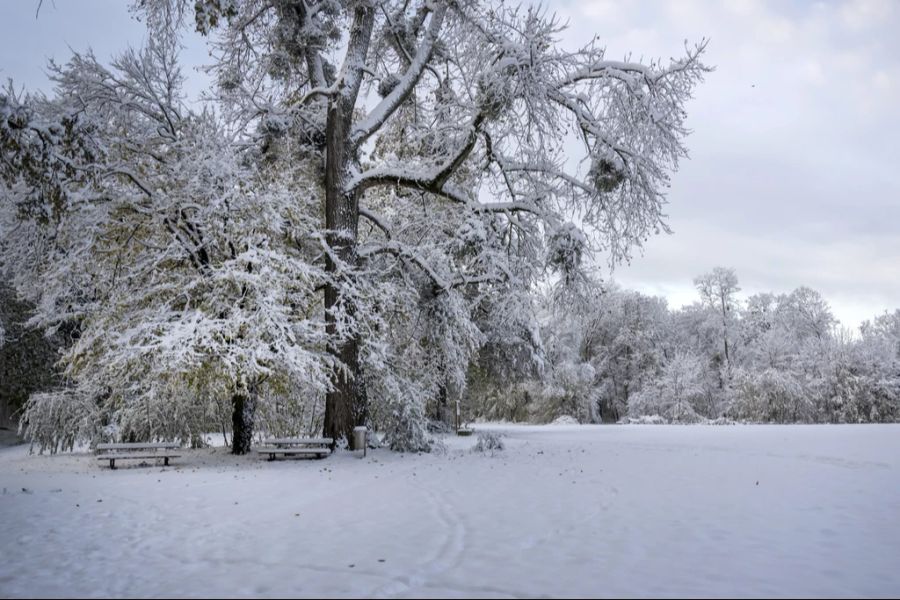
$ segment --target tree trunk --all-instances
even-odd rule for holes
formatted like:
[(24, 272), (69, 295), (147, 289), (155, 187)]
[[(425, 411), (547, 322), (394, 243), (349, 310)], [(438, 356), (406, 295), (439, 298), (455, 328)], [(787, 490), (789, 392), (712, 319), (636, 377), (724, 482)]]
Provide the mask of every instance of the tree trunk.
[(253, 395), (245, 393), (237, 393), (232, 396), (233, 413), (232, 414), (232, 453), (236, 455), (246, 454), (250, 452), (255, 418), (256, 400)]
[(324, 433), (336, 442), (343, 438), (352, 444), (352, 428), (363, 423), (367, 412), (364, 391), (361, 387), (358, 353), (359, 343), (356, 337), (342, 337), (339, 331), (335, 311), (341, 311), (352, 320), (356, 308), (349, 299), (341, 297), (340, 280), (346, 270), (340, 263), (352, 268), (357, 262), (356, 252), (359, 212), (358, 195), (344, 193), (344, 181), (352, 157), (348, 155), (346, 131), (350, 123), (340, 102), (336, 100), (329, 108), (327, 125), (326, 168), (326, 240), (332, 252), (327, 256), (326, 269), (332, 278), (325, 289), (325, 305), (326, 331), (330, 339), (329, 352), (343, 366), (332, 373), (332, 390), (326, 394)]
[(326, 330), (329, 337), (329, 353), (342, 364), (332, 375), (332, 391), (327, 394), (324, 429), (326, 436), (334, 439), (335, 443), (343, 437), (352, 444), (352, 428), (357, 425), (364, 425), (367, 417), (367, 403), (359, 366), (359, 341), (357, 337), (341, 335), (337, 328), (336, 310), (342, 311), (347, 320), (352, 320), (357, 309), (352, 299), (342, 298), (343, 279), (356, 276), (341, 267), (354, 268), (357, 263), (357, 246), (359, 211), (358, 192), (347, 192), (345, 183), (351, 167), (357, 164), (356, 150), (349, 141), (353, 113), (363, 77), (363, 71), (375, 21), (375, 6), (368, 3), (358, 3), (355, 7), (343, 68), (335, 83), (335, 94), (330, 97), (326, 122), (325, 206), (326, 222), (326, 240), (331, 252), (326, 260), (326, 269), (331, 277), (325, 290)]
[(727, 324), (728, 326), (727, 308), (724, 294), (721, 298), (721, 303), (723, 319), (723, 335), (725, 359), (726, 370), (730, 373), (731, 359), (729, 352), (728, 337), (728, 331)]
[(434, 416), (435, 420), (439, 423), (444, 423), (448, 425), (452, 425), (451, 421), (448, 417), (448, 392), (446, 383), (441, 383), (438, 390), (438, 397), (436, 403), (436, 408)]

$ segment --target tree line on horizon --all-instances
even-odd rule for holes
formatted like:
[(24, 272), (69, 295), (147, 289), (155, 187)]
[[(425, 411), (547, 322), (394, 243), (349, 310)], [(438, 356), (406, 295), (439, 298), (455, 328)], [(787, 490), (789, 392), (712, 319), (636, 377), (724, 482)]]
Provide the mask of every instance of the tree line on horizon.
[(541, 330), (547, 352), (541, 370), (510, 371), (517, 377), (513, 387), (476, 369), (477, 382), (468, 398), (474, 417), (547, 422), (564, 415), (586, 422), (652, 421), (693, 423), (718, 419), (770, 423), (842, 423), (895, 422), (900, 420), (900, 310), (885, 313), (863, 323), (855, 333), (841, 327), (821, 293), (804, 286), (785, 294), (759, 293), (739, 300), (739, 282), (734, 270), (720, 267), (693, 280), (699, 296), (695, 303), (673, 311), (664, 299), (613, 286), (567, 311), (547, 314)]

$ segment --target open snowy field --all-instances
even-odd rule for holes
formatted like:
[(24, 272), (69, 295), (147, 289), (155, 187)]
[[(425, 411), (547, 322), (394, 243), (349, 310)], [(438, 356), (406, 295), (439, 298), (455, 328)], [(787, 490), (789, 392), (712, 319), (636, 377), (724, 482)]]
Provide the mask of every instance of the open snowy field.
[(900, 596), (900, 426), (492, 426), (506, 434), (507, 449), (494, 455), (470, 452), (475, 438), (449, 438), (444, 454), (402, 455), (377, 450), (364, 459), (342, 452), (322, 461), (267, 461), (227, 455), (223, 449), (189, 452), (172, 467), (103, 468), (90, 455), (28, 456), (26, 447), (0, 448), (0, 596), (373, 596), (378, 597), (709, 596)]

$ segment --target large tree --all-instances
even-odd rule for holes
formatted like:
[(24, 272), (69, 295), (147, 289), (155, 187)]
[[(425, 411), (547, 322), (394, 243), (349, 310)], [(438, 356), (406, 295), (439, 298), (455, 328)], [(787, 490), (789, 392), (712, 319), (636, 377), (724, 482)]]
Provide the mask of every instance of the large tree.
[(308, 236), (317, 226), (318, 186), (297, 169), (286, 172), (254, 148), (242, 147), (214, 113), (192, 111), (183, 101), (174, 37), (157, 37), (140, 51), (127, 51), (106, 68), (90, 54), (77, 54), (64, 66), (51, 65), (57, 96), (21, 96), (11, 86), (0, 97), (0, 182), (0, 266), (6, 267), (20, 294), (37, 304), (32, 323), (52, 331), (64, 325), (76, 333), (63, 358), (66, 387), (33, 397), (23, 416), (30, 436), (46, 449), (68, 448), (80, 438), (195, 439), (230, 416), (235, 453), (249, 452), (257, 401), (271, 391), (321, 393), (327, 388), (330, 360), (324, 349), (324, 333), (308, 315), (321, 305), (316, 292), (325, 277), (315, 263), (320, 252)]
[[(360, 335), (341, 335), (339, 330), (360, 319), (352, 292), (361, 262), (376, 254), (389, 255), (426, 276), (437, 295), (462, 287), (501, 284), (511, 279), (528, 286), (538, 274), (507, 271), (508, 262), (496, 261), (494, 240), (470, 238), (472, 227), (441, 231), (440, 222), (433, 222), (432, 231), (467, 244), (474, 257), (458, 262), (453, 252), (421, 252), (421, 241), (394, 234), (422, 217), (469, 224), (496, 233), (507, 252), (539, 258), (544, 241), (564, 229), (568, 255), (552, 257), (555, 263), (571, 269), (582, 253), (605, 249), (616, 261), (653, 232), (665, 229), (662, 210), (668, 174), (684, 154), (684, 104), (707, 68), (699, 61), (703, 43), (668, 64), (609, 60), (599, 38), (572, 52), (558, 44), (563, 25), (537, 8), (509, 8), (501, 3), (420, 1), (201, 0), (193, 4), (198, 30), (215, 34), (218, 82), (245, 123), (266, 118), (286, 125), (287, 133), (308, 139), (308, 154), (322, 157), (328, 281), (324, 293), (331, 352), (344, 368), (335, 370), (326, 406), (326, 435), (345, 437), (367, 414), (360, 363)], [(155, 14), (177, 14), (185, 5), (173, 0), (146, 1)], [(373, 224), (379, 233), (361, 238), (361, 219)]]
[[(196, 306), (159, 293), (189, 286), (199, 292), (213, 340), (189, 358), (223, 377), (234, 396), (235, 427), (252, 418), (253, 397), (274, 370), (294, 379), (305, 370), (316, 374), (312, 388), (326, 391), (324, 433), (338, 440), (372, 418), (370, 396), (380, 394), (378, 413), (414, 438), (424, 414), (420, 398), (465, 385), (466, 367), (487, 338), (479, 327), (479, 308), (488, 304), (523, 314), (529, 310), (524, 293), (552, 277), (569, 286), (582, 284), (590, 255), (601, 252), (618, 262), (652, 233), (666, 230), (663, 209), (669, 177), (685, 154), (685, 104), (707, 69), (700, 60), (705, 41), (667, 63), (610, 60), (597, 37), (574, 51), (558, 43), (564, 26), (542, 10), (471, 1), (205, 0), (142, 0), (137, 3), (150, 28), (150, 46), (107, 71), (85, 56), (58, 72), (61, 98), (18, 102), (11, 89), (6, 99), (3, 129), (9, 163), (7, 184), (20, 208), (33, 196), (50, 217), (32, 216), (26, 227), (72, 221), (61, 208), (94, 214), (96, 223), (119, 222), (116, 231), (94, 231), (87, 258), (107, 243), (140, 249), (123, 257), (145, 274), (156, 259), (182, 275), (155, 288), (149, 275), (126, 278), (135, 289), (110, 295), (109, 274), (122, 271), (114, 260), (100, 274), (77, 268), (79, 282), (60, 270), (48, 248), (61, 243), (55, 232), (36, 258), (14, 250), (12, 260), (42, 262), (80, 301), (63, 303), (63, 294), (36, 293), (67, 308), (59, 312), (97, 326), (81, 347), (85, 361), (70, 360), (106, 386), (120, 360), (104, 367), (99, 345), (112, 352), (102, 330), (119, 331), (165, 305), (140, 329), (149, 341), (118, 335), (122, 348), (158, 348), (158, 362), (135, 361), (134, 377), (146, 384), (164, 377), (164, 366), (197, 331), (187, 326)], [(175, 48), (186, 25), (208, 36), (215, 84), (205, 99), (215, 112), (194, 113), (180, 100)], [(321, 293), (325, 340), (320, 345), (309, 292)], [(66, 248), (64, 264), (89, 245), (79, 242)], [(134, 230), (134, 213), (147, 210), (148, 224)], [(533, 330), (516, 322), (514, 338), (527, 339)], [(159, 323), (175, 331), (188, 337), (159, 336)], [(29, 103), (49, 118), (29, 118)], [(258, 327), (257, 317), (264, 313), (278, 316)], [(25, 184), (42, 193), (20, 195)], [(270, 277), (277, 293), (264, 293)]]

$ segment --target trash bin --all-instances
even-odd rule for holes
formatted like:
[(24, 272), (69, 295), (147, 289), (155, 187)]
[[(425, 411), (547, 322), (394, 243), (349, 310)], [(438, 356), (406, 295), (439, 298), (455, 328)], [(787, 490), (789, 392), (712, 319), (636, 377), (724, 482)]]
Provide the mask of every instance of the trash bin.
[(362, 449), (364, 458), (366, 455), (367, 444), (366, 441), (367, 428), (364, 426), (358, 426), (353, 429), (353, 446), (354, 450)]

